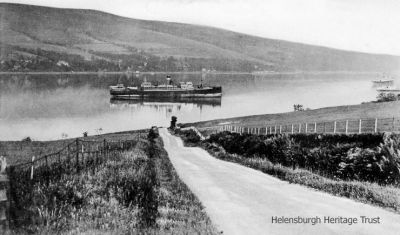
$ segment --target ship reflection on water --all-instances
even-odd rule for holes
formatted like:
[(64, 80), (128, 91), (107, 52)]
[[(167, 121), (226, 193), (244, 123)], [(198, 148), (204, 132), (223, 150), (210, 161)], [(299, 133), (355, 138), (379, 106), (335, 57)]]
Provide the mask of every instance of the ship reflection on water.
[(148, 98), (126, 99), (120, 99), (110, 98), (110, 107), (113, 108), (120, 109), (129, 108), (135, 110), (140, 110), (144, 108), (150, 108), (158, 112), (166, 113), (164, 114), (168, 115), (169, 114), (183, 111), (190, 112), (196, 109), (202, 110), (205, 107), (221, 107), (221, 97), (215, 97), (211, 98)]

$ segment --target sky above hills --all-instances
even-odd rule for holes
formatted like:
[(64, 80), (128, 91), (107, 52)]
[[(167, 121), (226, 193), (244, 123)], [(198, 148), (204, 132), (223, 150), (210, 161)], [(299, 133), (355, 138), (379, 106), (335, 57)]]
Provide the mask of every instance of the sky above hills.
[(94, 9), (132, 18), (177, 22), (212, 26), (263, 37), (293, 41), (342, 49), (374, 53), (400, 55), (400, 1), (395, 0), (260, 0), (116, 0), (14, 0), (0, 2), (7, 2), (66, 8), (77, 8)]

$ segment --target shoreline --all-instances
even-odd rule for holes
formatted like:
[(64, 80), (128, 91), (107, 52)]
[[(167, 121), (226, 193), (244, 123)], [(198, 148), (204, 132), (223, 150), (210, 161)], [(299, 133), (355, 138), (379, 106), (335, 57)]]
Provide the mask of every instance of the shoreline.
[(177, 71), (173, 72), (169, 71), (161, 71), (153, 72), (149, 71), (137, 73), (133, 71), (89, 71), (67, 72), (43, 71), (31, 71), (27, 72), (0, 72), (0, 75), (90, 75), (97, 74), (101, 75), (130, 74), (134, 75), (147, 74), (197, 74), (224, 75), (224, 74), (228, 75), (232, 74), (233, 75), (239, 74), (260, 76), (269, 75), (285, 75), (308, 74), (380, 74), (380, 71), (296, 71), (274, 72), (252, 72), (230, 71), (225, 71), (207, 72), (205, 73), (201, 71), (190, 71), (186, 72), (182, 71)]

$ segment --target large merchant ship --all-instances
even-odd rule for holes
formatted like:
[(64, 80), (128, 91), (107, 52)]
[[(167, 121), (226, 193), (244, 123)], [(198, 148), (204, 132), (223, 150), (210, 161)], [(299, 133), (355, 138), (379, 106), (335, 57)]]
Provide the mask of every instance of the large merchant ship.
[(222, 97), (222, 87), (215, 87), (203, 86), (202, 81), (200, 85), (194, 86), (192, 82), (181, 82), (176, 85), (172, 83), (170, 76), (167, 76), (167, 84), (156, 85), (152, 85), (151, 82), (144, 81), (140, 87), (135, 86), (131, 87), (129, 86), (125, 87), (122, 83), (115, 86), (110, 86), (110, 92), (111, 96), (115, 99), (130, 99), (151, 97), (152, 98), (169, 98), (194, 97), (198, 98), (207, 97)]

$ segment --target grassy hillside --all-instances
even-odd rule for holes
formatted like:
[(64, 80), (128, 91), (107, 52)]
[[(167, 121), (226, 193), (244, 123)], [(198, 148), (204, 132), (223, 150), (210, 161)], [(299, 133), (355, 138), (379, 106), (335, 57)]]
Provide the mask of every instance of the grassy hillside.
[(214, 126), (224, 123), (229, 123), (242, 124), (246, 126), (260, 126), (282, 124), (288, 123), (323, 122), (351, 119), (362, 119), (385, 118), (397, 117), (400, 110), (400, 101), (392, 101), (394, 102), (372, 103), (366, 103), (358, 105), (338, 106), (322, 108), (312, 110), (291, 112), (274, 114), (267, 114), (247, 116), (229, 118), (204, 121), (193, 123), (187, 123), (183, 125), (184, 127), (189, 126), (194, 126), (198, 128)]
[[(193, 71), (203, 67), (220, 70), (254, 70), (254, 68), (281, 71), (306, 70), (332, 71), (341, 70), (363, 71), (367, 70), (382, 71), (391, 71), (399, 69), (400, 61), (399, 57), (385, 55), (376, 55), (338, 50), (278, 40), (267, 39), (215, 28), (185, 24), (131, 19), (92, 10), (62, 9), (4, 3), (0, 3), (0, 36), (2, 65), (8, 60), (19, 60), (24, 59), (26, 63), (28, 57), (34, 58), (38, 55), (44, 60), (50, 58), (53, 64), (59, 60), (69, 61), (80, 61), (76, 58), (70, 58), (62, 53), (79, 55), (82, 59), (81, 64), (68, 65), (75, 68), (86, 67), (80, 70), (89, 70), (105, 68), (111, 70), (126, 69), (129, 65), (132, 69), (147, 70), (186, 70)], [(19, 64), (15, 70), (22, 68), (35, 71), (35, 66), (27, 66)], [(86, 62), (100, 60), (104, 62), (83, 66)], [(43, 65), (41, 70), (51, 67)], [(36, 64), (44, 63), (35, 60)], [(35, 48), (42, 48), (39, 52)], [(58, 52), (53, 55), (49, 52)], [(8, 66), (14, 68), (15, 64)]]

